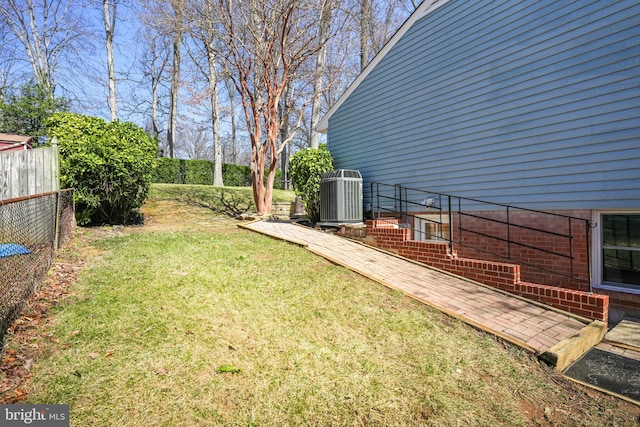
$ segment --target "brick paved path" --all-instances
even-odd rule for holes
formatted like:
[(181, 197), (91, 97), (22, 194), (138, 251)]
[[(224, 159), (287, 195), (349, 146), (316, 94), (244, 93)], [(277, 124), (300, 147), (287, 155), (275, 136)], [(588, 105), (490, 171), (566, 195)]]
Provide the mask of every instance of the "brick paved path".
[(586, 324), (572, 316), (487, 287), (383, 252), (338, 236), (287, 222), (269, 221), (258, 221), (242, 226), (263, 234), (303, 245), (313, 252), (337, 264), (342, 265), (375, 281), (403, 292), (435, 308), (535, 353), (541, 354), (562, 340), (577, 334)]

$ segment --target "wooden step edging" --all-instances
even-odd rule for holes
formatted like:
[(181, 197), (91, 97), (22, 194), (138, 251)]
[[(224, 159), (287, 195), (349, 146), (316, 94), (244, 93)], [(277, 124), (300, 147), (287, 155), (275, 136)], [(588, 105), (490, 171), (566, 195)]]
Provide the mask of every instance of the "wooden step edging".
[(552, 347), (540, 356), (540, 359), (555, 367), (556, 371), (564, 371), (567, 367), (580, 358), (589, 350), (601, 342), (607, 330), (607, 325), (603, 322), (595, 320), (583, 328), (578, 334), (567, 338)]

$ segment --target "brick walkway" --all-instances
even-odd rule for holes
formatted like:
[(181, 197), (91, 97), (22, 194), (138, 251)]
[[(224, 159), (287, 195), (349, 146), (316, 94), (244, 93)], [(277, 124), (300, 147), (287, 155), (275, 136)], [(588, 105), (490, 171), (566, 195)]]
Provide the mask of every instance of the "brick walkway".
[(337, 264), (344, 266), (388, 287), (401, 291), (433, 307), (465, 322), (502, 338), (537, 354), (541, 354), (562, 340), (577, 334), (586, 324), (570, 315), (500, 292), (461, 278), (400, 258), (338, 236), (287, 222), (269, 221), (260, 221), (243, 225), (243, 227), (257, 232), (305, 246), (311, 251)]

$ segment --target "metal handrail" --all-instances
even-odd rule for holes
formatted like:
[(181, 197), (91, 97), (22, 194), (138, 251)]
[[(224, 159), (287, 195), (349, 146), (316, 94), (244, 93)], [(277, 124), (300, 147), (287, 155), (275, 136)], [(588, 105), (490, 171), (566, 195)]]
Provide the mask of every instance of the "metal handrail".
[[(582, 221), (585, 225), (586, 241), (590, 242), (590, 230), (596, 226), (589, 220), (562, 214), (492, 202), (406, 187), (396, 184), (388, 184), (377, 182), (371, 182), (372, 215), (380, 219), (387, 215), (393, 215), (396, 219), (400, 219), (404, 227), (414, 228), (408, 224), (408, 219), (414, 220), (417, 216), (410, 213), (410, 208), (419, 208), (438, 215), (433, 219), (422, 219), (435, 224), (443, 225), (443, 215), (446, 214), (450, 230), (446, 239), (441, 235), (435, 236), (429, 233), (430, 237), (448, 241), (450, 254), (454, 252), (454, 246), (459, 245), (538, 269), (545, 272), (573, 279), (580, 279), (575, 272), (576, 247), (574, 249), (573, 221)], [(534, 226), (514, 223), (511, 218), (514, 210), (567, 219), (568, 233), (542, 229)], [(544, 265), (540, 265), (514, 257), (512, 248), (516, 246), (552, 255), (567, 260), (569, 264), (569, 273), (559, 271)], [(513, 240), (513, 229), (527, 230), (547, 236), (566, 240), (568, 244), (568, 253), (539, 246), (533, 242)], [(463, 233), (479, 236), (506, 244), (506, 255), (477, 247), (463, 241)], [(469, 226), (462, 226), (463, 218), (474, 218), (504, 226), (506, 237), (485, 231), (475, 230)], [(489, 218), (481, 215), (482, 210), (492, 210), (487, 207), (500, 212), (504, 211), (506, 219)], [(590, 292), (592, 290), (591, 275), (590, 243), (586, 244), (587, 272)], [(472, 209), (473, 213), (463, 210), (463, 204), (479, 205), (486, 209)], [(430, 196), (421, 202), (409, 200), (420, 195)], [(458, 238), (454, 239), (454, 228), (458, 231)], [(453, 223), (454, 214), (457, 220), (455, 228)], [(427, 206), (426, 201), (433, 202)]]
[(74, 188), (64, 188), (66, 189), (61, 189), (48, 192), (34, 194), (15, 198), (0, 200), (0, 205), (6, 205), (20, 202), (32, 199), (35, 199), (55, 194), (60, 194), (66, 192), (70, 192), (74, 191)]

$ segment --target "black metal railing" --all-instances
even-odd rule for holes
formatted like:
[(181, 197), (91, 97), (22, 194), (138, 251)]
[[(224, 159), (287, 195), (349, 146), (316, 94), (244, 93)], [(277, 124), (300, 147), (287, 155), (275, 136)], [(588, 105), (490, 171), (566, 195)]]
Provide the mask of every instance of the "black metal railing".
[[(371, 182), (371, 213), (376, 220), (391, 217), (399, 220), (401, 227), (411, 228), (416, 240), (435, 240), (448, 242), (450, 254), (454, 252), (456, 246), (469, 249), (540, 270), (545, 273), (588, 282), (591, 291), (591, 277), (590, 230), (596, 226), (589, 220), (556, 213), (518, 207), (407, 187), (396, 184)], [(577, 248), (576, 239), (580, 233), (584, 233), (581, 240), (586, 243), (583, 248)], [(575, 262), (578, 258), (587, 265), (578, 270)], [(536, 262), (531, 259), (545, 258), (548, 262)], [(549, 266), (548, 257), (555, 259), (554, 265)], [(538, 224), (549, 222), (550, 227), (544, 228)], [(482, 245), (473, 243), (482, 240)], [(529, 254), (524, 258), (523, 253)]]

